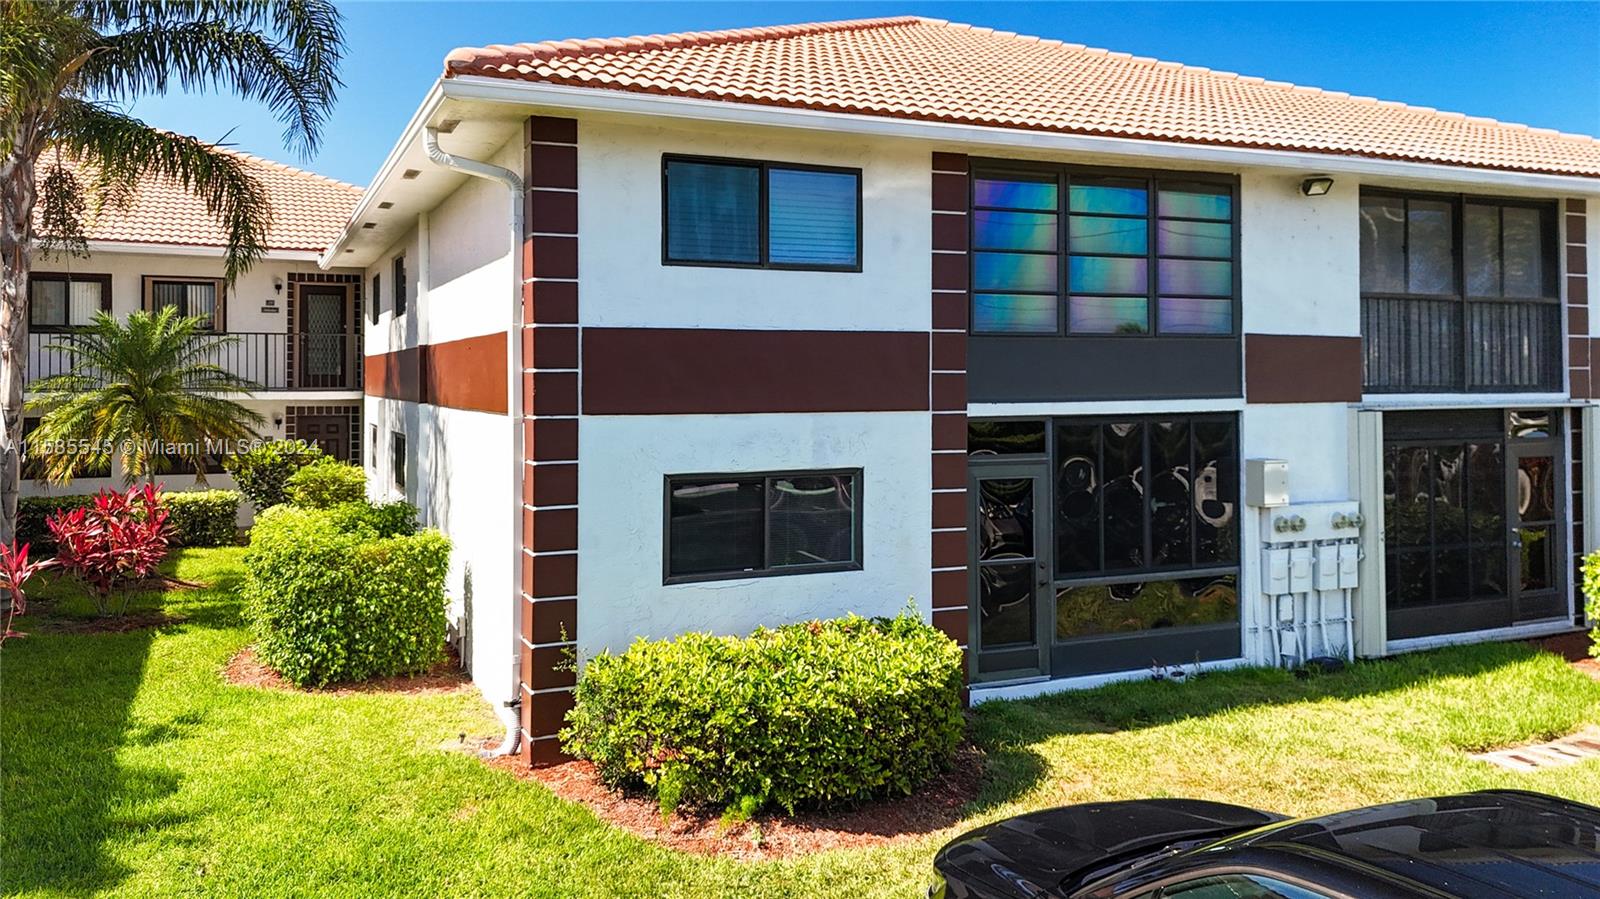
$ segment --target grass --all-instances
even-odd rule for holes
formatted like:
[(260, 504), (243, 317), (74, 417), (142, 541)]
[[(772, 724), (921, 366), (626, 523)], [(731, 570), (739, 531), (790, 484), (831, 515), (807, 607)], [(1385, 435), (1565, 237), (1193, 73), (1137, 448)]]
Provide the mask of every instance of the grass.
[[(218, 671), (249, 640), (233, 590), (240, 576), (240, 549), (182, 551), (174, 573), (213, 587), (136, 597), (132, 608), (185, 618), (179, 623), (128, 633), (78, 633), (60, 623), (89, 615), (89, 604), (65, 585), (51, 585), (19, 629), (35, 632), (0, 649), (0, 890), (8, 895), (225, 896), (614, 896), (905, 896), (921, 889), (932, 853), (953, 831), (876, 849), (827, 852), (786, 862), (746, 863), (681, 855), (608, 827), (584, 809), (441, 747), (464, 733), (495, 733), (490, 709), (474, 694), (288, 694), (227, 685)], [(1160, 795), (1211, 797), (1292, 813), (1311, 813), (1408, 796), (1500, 786), (1537, 789), (1591, 801), (1600, 798), (1600, 760), (1526, 775), (1469, 760), (1466, 751), (1563, 734), (1600, 719), (1600, 686), (1551, 655), (1514, 645), (1489, 645), (1408, 656), (1303, 681), (1272, 670), (1217, 673), (1188, 685), (1136, 683), (1024, 702), (986, 704), (974, 712), (974, 736), (990, 753), (990, 779), (964, 828), (1006, 815), (1064, 802)]]

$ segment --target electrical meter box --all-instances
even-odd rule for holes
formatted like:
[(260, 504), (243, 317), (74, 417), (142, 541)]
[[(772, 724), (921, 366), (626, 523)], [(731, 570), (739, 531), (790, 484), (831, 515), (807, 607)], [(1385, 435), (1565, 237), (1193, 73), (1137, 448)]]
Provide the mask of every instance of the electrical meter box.
[(1245, 501), (1247, 505), (1257, 507), (1277, 507), (1289, 504), (1288, 461), (1273, 459), (1247, 459), (1246, 466)]

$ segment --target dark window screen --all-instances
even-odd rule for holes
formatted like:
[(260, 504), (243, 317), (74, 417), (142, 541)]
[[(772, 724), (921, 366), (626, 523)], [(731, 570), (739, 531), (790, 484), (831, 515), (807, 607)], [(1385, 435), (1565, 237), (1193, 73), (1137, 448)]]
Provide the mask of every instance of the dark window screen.
[(841, 569), (859, 566), (860, 544), (859, 471), (780, 474), (674, 477), (667, 483), (666, 574), (668, 580)]

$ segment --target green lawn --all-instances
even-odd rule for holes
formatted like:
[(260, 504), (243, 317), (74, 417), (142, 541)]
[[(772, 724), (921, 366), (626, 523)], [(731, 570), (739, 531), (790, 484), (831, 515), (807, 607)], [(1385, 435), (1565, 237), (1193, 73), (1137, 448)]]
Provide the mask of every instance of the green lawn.
[[(306, 696), (229, 686), (218, 670), (248, 639), (235, 598), (240, 549), (184, 551), (175, 572), (214, 588), (140, 597), (134, 609), (163, 608), (184, 622), (132, 633), (72, 633), (62, 620), (87, 612), (61, 585), (20, 628), (35, 632), (0, 649), (0, 885), (7, 895), (432, 896), (907, 896), (922, 887), (931, 853), (951, 831), (876, 850), (828, 852), (789, 862), (745, 863), (681, 855), (615, 830), (543, 789), (441, 748), (462, 732), (489, 734), (497, 729), (488, 709), (474, 694)], [(991, 780), (965, 827), (1015, 812), (1065, 802), (1153, 795), (1197, 795), (1303, 814), (1404, 796), (1498, 786), (1540, 789), (1591, 801), (1600, 799), (1600, 761), (1523, 776), (1466, 759), (1462, 751), (1559, 734), (1600, 719), (1600, 686), (1549, 655), (1518, 646), (1485, 646), (1360, 665), (1345, 674), (1300, 681), (1278, 671), (1213, 674), (1191, 685), (1133, 684), (1033, 701), (984, 705), (975, 715), (975, 736), (990, 752)]]

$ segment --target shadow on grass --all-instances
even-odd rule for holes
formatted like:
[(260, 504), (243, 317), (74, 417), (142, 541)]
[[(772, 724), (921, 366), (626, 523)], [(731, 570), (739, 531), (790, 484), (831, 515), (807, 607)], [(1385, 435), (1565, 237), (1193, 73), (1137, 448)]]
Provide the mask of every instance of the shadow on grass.
[(1472, 677), (1527, 660), (1544, 651), (1525, 643), (1471, 645), (1358, 662), (1340, 672), (1300, 677), (1285, 670), (1257, 668), (1212, 672), (1186, 683), (1135, 681), (1023, 700), (987, 702), (972, 709), (972, 740), (988, 754), (988, 776), (983, 793), (968, 811), (975, 814), (1018, 798), (1036, 787), (1049, 769), (1048, 760), (1035, 748), (1037, 744), (1061, 736), (1138, 730), (1245, 709), (1324, 700), (1349, 700), (1415, 688), (1445, 678)]
[(107, 855), (103, 845), (118, 831), (151, 824), (117, 819), (112, 804), (158, 798), (177, 790), (178, 778), (170, 772), (119, 766), (115, 750), (130, 737), (130, 709), (140, 686), (154, 632), (139, 631), (114, 634), (74, 635), (41, 634), (7, 642), (0, 651), (0, 735), (5, 761), (0, 793), (6, 820), (0, 836), (0, 881), (9, 893), (43, 890), (82, 893), (113, 886), (128, 872)]
[[(152, 746), (183, 738), (204, 725), (204, 714), (193, 710), (159, 723), (136, 722), (130, 713), (142, 683), (152, 643), (161, 632), (184, 627), (237, 627), (242, 606), (235, 595), (241, 578), (235, 567), (209, 566), (201, 588), (139, 591), (129, 598), (127, 615), (162, 620), (162, 614), (180, 620), (150, 628), (83, 632), (103, 620), (85, 588), (57, 573), (30, 585), (30, 615), (17, 619), (16, 629), (31, 636), (6, 641), (0, 652), (0, 737), (5, 759), (0, 774), (0, 804), (4, 809), (4, 827), (0, 829), (0, 881), (8, 894), (38, 890), (78, 894), (110, 888), (127, 876), (128, 870), (108, 855), (104, 845), (116, 836), (182, 825), (184, 816), (158, 811), (142, 814), (138, 810), (177, 791), (182, 777), (168, 769), (120, 765), (116, 754), (120, 746)], [(176, 575), (185, 551), (177, 550), (163, 567), (164, 574)]]

